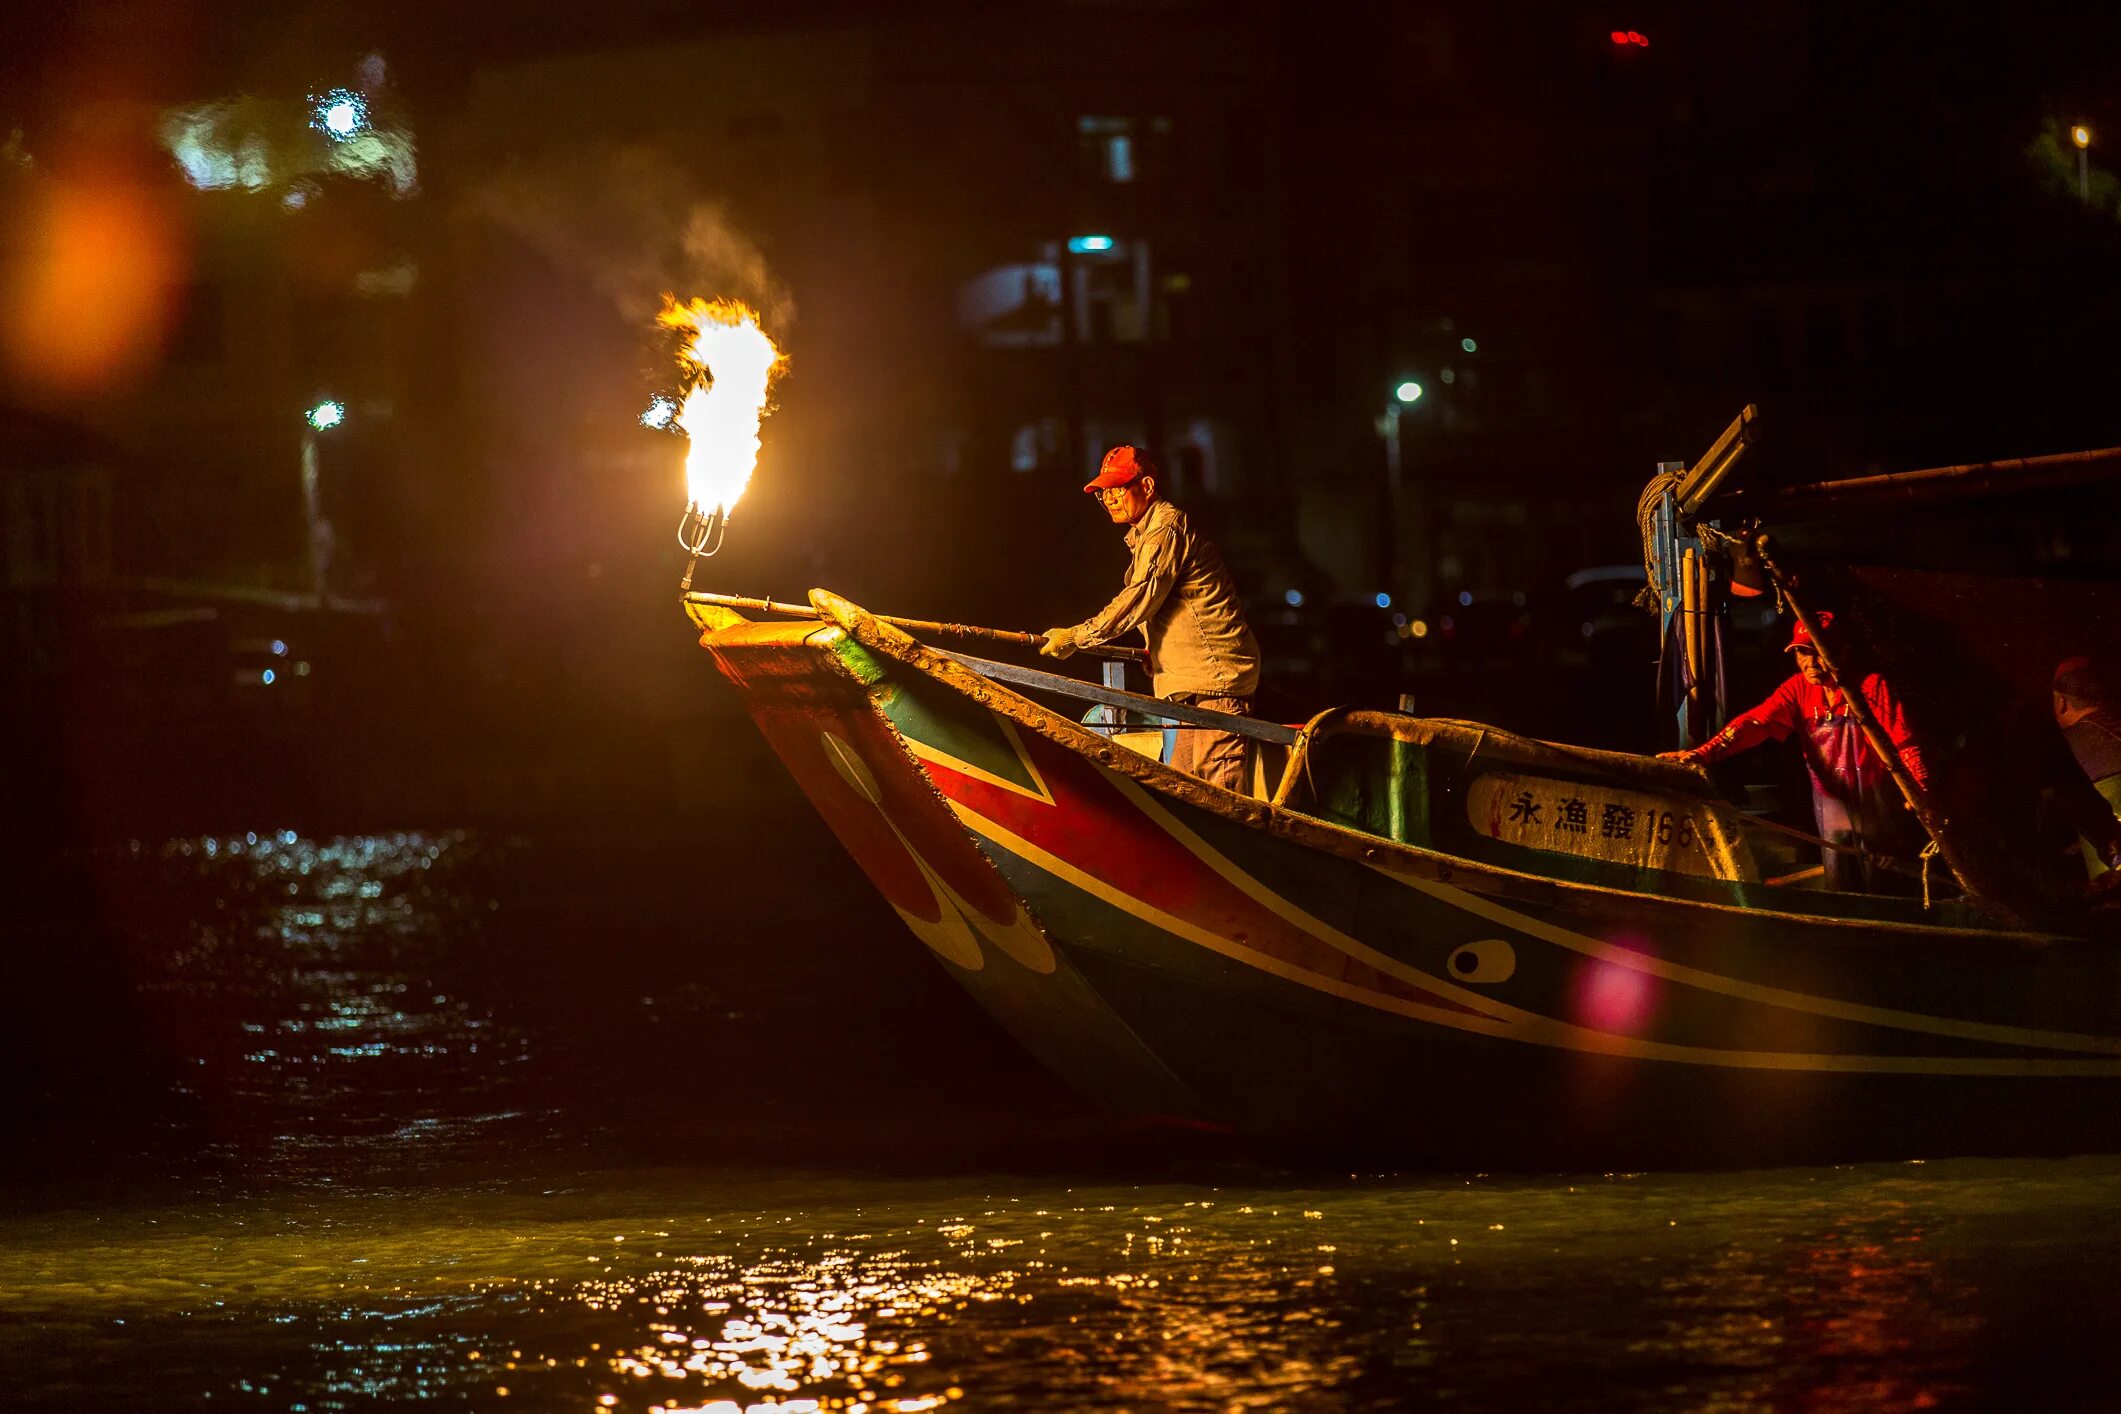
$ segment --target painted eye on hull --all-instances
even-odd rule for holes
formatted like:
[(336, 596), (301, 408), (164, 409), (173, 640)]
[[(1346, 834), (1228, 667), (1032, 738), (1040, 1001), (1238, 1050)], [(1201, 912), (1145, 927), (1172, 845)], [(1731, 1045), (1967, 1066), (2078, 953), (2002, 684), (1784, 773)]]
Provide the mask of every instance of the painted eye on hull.
[(1514, 975), (1516, 960), (1513, 946), (1501, 939), (1484, 939), (1467, 943), (1454, 950), (1447, 959), (1447, 970), (1455, 981), (1479, 983), (1501, 983)]

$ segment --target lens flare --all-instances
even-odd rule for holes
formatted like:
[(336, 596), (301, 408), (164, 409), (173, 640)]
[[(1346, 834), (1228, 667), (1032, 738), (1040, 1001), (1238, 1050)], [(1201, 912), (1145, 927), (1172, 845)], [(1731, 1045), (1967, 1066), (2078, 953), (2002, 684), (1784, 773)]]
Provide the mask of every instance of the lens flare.
[(786, 365), (780, 351), (759, 326), (757, 313), (739, 301), (695, 299), (683, 305), (670, 298), (657, 322), (690, 335), (680, 356), (687, 389), (675, 421), (691, 442), (687, 457), (687, 486), (689, 501), (704, 513), (732, 508), (749, 484), (761, 445), (760, 422), (767, 412), (771, 381)]

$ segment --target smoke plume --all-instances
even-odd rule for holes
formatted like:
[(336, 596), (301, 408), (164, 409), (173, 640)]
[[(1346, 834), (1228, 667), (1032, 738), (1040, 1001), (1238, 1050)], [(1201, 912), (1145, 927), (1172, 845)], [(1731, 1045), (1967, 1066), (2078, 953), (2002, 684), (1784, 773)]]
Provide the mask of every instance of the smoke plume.
[(790, 291), (771, 272), (760, 248), (732, 224), (722, 203), (703, 197), (684, 167), (645, 145), (581, 147), (508, 165), (472, 191), (469, 208), (581, 276), (612, 301), (627, 322), (645, 326), (652, 322), (667, 291), (682, 300), (700, 296), (737, 298), (757, 309), (768, 329), (786, 330), (796, 312)]

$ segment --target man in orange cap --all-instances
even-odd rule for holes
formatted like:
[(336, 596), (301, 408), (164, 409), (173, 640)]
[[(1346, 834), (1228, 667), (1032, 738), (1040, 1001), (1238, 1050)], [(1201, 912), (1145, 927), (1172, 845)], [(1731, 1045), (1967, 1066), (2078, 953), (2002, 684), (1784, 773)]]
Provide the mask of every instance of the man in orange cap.
[[(1885, 765), (1864, 736), (1841, 688), (1834, 684), (1808, 632), (1800, 622), (1785, 650), (1793, 655), (1797, 670), (1758, 706), (1732, 720), (1716, 736), (1691, 750), (1662, 753), (1662, 759), (1707, 765), (1771, 740), (1780, 741), (1797, 732), (1809, 772), (1819, 835), (1834, 843), (1885, 855), (1903, 854), (1918, 842), (1911, 817)], [(1903, 708), (1883, 678), (1876, 673), (1866, 675), (1858, 687), (1877, 722), (1919, 787), (1928, 789), (1927, 768), (1918, 742), (1910, 732)], [(1881, 883), (1864, 855), (1827, 849), (1821, 853), (1828, 888), (1878, 892)], [(1834, 615), (1825, 611), (1815, 616), (1821, 629), (1831, 629)]]
[[(1080, 648), (1101, 646), (1139, 628), (1145, 635), (1154, 693), (1166, 699), (1226, 713), (1246, 714), (1258, 683), (1260, 657), (1257, 642), (1244, 617), (1235, 585), (1214, 545), (1192, 529), (1185, 513), (1157, 494), (1157, 469), (1140, 446), (1120, 445), (1105, 454), (1098, 475), (1082, 489), (1099, 498), (1111, 521), (1125, 527), (1131, 558), (1125, 586), (1103, 609), (1078, 625), (1048, 629), (1041, 653), (1064, 659)], [(1234, 733), (1180, 724), (1170, 765), (1241, 794), (1249, 789), (1246, 739)]]

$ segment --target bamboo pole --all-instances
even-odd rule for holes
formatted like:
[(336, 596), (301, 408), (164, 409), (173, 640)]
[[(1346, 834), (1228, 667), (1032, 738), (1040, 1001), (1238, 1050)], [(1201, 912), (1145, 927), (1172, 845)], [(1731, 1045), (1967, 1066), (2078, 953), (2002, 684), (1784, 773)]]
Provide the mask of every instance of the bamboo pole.
[[(1042, 634), (875, 614), (874, 619), (910, 633), (956, 637), (1035, 648), (1041, 647), (1046, 640)], [(814, 607), (770, 600), (694, 591), (684, 595), (687, 601), (715, 606), (798, 618), (817, 619), (823, 617)], [(1079, 651), (1090, 656), (1134, 663), (1146, 663), (1147, 655), (1143, 650), (1121, 646), (1107, 645), (1096, 647), (1083, 646)]]
[(2025, 458), (2004, 459), (1806, 484), (1779, 489), (1734, 491), (1723, 499), (1732, 507), (1756, 516), (1791, 515), (1801, 511), (1863, 503), (1915, 503), (1928, 500), (2003, 492), (2061, 489), (2121, 477), (2121, 446)]
[(1681, 569), (1681, 614), (1682, 642), (1688, 670), (1685, 734), (1691, 747), (1705, 740), (1702, 729), (1706, 714), (1702, 688), (1704, 660), (1702, 625), (1704, 590), (1702, 557), (1690, 545), (1683, 553)]
[(1790, 581), (1774, 560), (1772, 537), (1761, 533), (1753, 543), (1761, 563), (1794, 616), (1807, 633), (1830, 685), (1840, 692), (1868, 745), (1885, 765), (1890, 776), (1945, 863), (1966, 893), (2018, 922), (2017, 912), (1973, 883), (1973, 873), (1948, 820), (1936, 810), (1926, 790), (1915, 781), (1896, 745), (1886, 735), (1857, 683), (1852, 684), (1835, 661), (1816, 620), (1792, 594)]

